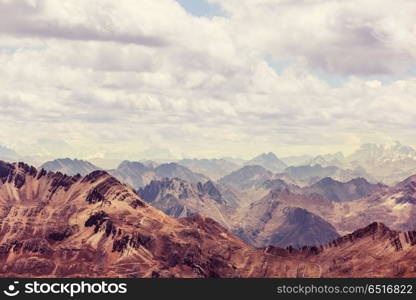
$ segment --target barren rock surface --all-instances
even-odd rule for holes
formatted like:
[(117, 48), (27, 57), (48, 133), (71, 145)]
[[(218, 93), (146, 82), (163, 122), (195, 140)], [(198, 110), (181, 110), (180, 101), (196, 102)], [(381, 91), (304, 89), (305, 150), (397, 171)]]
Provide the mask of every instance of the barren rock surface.
[[(131, 190), (104, 171), (96, 171), (86, 176), (69, 176), (37, 169), (22, 163), (11, 164), (0, 162), (0, 276), (5, 277), (202, 277), (330, 277), (416, 276), (413, 264), (416, 254), (416, 232), (398, 233), (379, 223), (374, 223), (349, 235), (339, 238), (325, 246), (311, 246), (300, 249), (271, 247), (257, 249), (243, 242), (211, 219), (197, 215), (181, 219), (174, 219), (145, 203)], [(411, 180), (409, 189), (414, 188)]]

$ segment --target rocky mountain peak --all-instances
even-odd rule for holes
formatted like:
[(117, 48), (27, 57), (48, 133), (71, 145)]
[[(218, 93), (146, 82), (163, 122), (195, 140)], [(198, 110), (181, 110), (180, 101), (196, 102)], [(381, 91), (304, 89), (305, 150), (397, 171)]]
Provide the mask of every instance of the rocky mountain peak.
[(331, 243), (331, 246), (337, 246), (342, 245), (346, 243), (350, 243), (368, 237), (372, 237), (374, 240), (387, 238), (388, 239), (393, 239), (397, 237), (399, 233), (392, 230), (388, 227), (382, 223), (378, 222), (374, 222), (369, 225), (363, 228), (357, 230), (345, 236), (339, 238), (335, 240)]
[(373, 144), (369, 143), (361, 145), (361, 147), (348, 158), (352, 161), (356, 161), (364, 164), (381, 162), (394, 161), (405, 159), (416, 159), (416, 150), (409, 146), (403, 145), (399, 142), (396, 141), (394, 144), (390, 145)]
[(268, 153), (264, 153), (257, 156), (251, 160), (245, 163), (245, 165), (258, 165), (263, 167), (273, 172), (279, 172), (283, 170), (288, 166), (273, 153), (271, 152)]
[(0, 161), (0, 179), (3, 180), (7, 179), (12, 169), (14, 168), (12, 164), (6, 162)]
[(269, 153), (264, 153), (259, 156), (260, 157), (270, 159), (277, 159), (277, 156), (272, 152), (267, 152)]
[(88, 182), (92, 183), (97, 181), (99, 179), (103, 177), (108, 177), (110, 176), (106, 171), (102, 170), (95, 170), (87, 175), (83, 178), (82, 182)]
[(377, 233), (391, 235), (396, 235), (398, 232), (392, 230), (383, 223), (379, 222), (374, 222), (361, 229), (354, 231), (351, 235), (356, 238), (358, 238), (366, 236)]
[(227, 175), (220, 179), (220, 183), (229, 184), (237, 188), (242, 189), (247, 189), (260, 187), (266, 180), (270, 180), (273, 176), (272, 172), (259, 165), (247, 165)]
[(403, 181), (398, 184), (398, 186), (408, 186), (416, 188), (416, 175), (413, 175), (407, 178)]
[(193, 215), (197, 213), (213, 218), (224, 226), (229, 225), (225, 215), (236, 209), (234, 199), (228, 194), (223, 195), (221, 190), (215, 183), (211, 181), (195, 183), (190, 182), (177, 178), (165, 178), (161, 180), (152, 180), (149, 184), (144, 187), (139, 189), (137, 193), (140, 197), (153, 206), (161, 210), (167, 214), (176, 218), (181, 218)]
[(90, 173), (95, 170), (99, 170), (100, 168), (87, 161), (83, 160), (67, 158), (58, 159), (51, 161), (46, 162), (40, 167), (48, 171), (56, 172), (60, 172), (72, 176), (78, 174), (84, 176)]
[(316, 185), (323, 185), (323, 186), (339, 183), (339, 182), (335, 180), (330, 177), (326, 177), (322, 179), (315, 184)]
[(223, 197), (221, 193), (215, 184), (210, 180), (204, 183), (198, 183), (198, 188), (202, 195), (206, 194), (210, 196), (213, 200), (220, 204), (226, 205), (227, 203), (225, 199)]
[[(282, 209), (281, 214), (282, 212), (283, 221), (276, 229), (274, 234), (272, 234), (267, 242), (272, 245), (279, 246), (286, 246), (291, 245), (297, 248), (307, 246), (318, 245), (335, 239), (339, 237), (339, 235), (334, 227), (323, 219), (305, 209), (299, 207), (287, 206)], [(268, 226), (270, 226), (272, 221), (270, 219)]]
[(121, 162), (119, 166), (118, 165), (118, 169), (122, 169), (129, 168), (141, 170), (146, 170), (149, 168), (146, 165), (140, 162), (135, 162), (124, 160), (126, 161)]
[(321, 195), (336, 202), (342, 202), (355, 200), (369, 195), (377, 191), (379, 191), (385, 188), (385, 186), (381, 184), (373, 184), (369, 183), (366, 179), (362, 178), (354, 178), (347, 182), (343, 182), (335, 180), (329, 177), (325, 177), (316, 183), (308, 187), (303, 188), (303, 191), (309, 194), (312, 193), (316, 193)]
[(271, 190), (280, 190), (289, 188), (289, 186), (284, 180), (280, 179), (273, 179), (269, 180), (266, 180), (262, 185), (263, 188)]
[(351, 183), (353, 183), (357, 185), (368, 184), (369, 184), (368, 180), (362, 177), (359, 177), (355, 178), (349, 181)]
[(14, 182), (14, 185), (18, 188), (22, 187), (25, 183), (27, 175), (34, 177), (37, 175), (38, 171), (35, 167), (26, 164), (22, 162), (16, 163), (7, 163), (0, 161), (0, 178), (3, 183), (8, 182)]

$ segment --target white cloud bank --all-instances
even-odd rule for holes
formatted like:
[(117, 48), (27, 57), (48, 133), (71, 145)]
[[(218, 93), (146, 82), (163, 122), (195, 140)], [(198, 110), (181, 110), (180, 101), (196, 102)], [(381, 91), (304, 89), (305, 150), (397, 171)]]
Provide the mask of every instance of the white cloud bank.
[[(416, 78), (412, 77), (416, 63), (416, 26), (414, 22), (416, 2), (409, 0), (384, 1), (362, 0), (339, 1), (335, 0), (208, 0), (223, 6), (225, 17), (201, 18), (192, 16), (173, 0), (88, 0), (44, 0), (0, 1), (0, 142), (26, 154), (45, 151), (52, 155), (92, 156), (96, 153), (118, 153), (128, 158), (135, 158), (147, 148), (167, 148), (173, 153), (194, 156), (251, 155), (270, 150), (282, 155), (309, 152), (347, 150), (362, 142), (383, 142), (393, 139), (414, 145)], [(329, 76), (341, 76), (345, 82), (339, 87), (332, 86), (322, 79), (321, 72)], [(267, 63), (266, 56), (287, 67), (279, 74)], [(46, 146), (45, 140), (65, 141), (68, 148)], [(383, 85), (378, 76), (391, 78), (391, 83)]]

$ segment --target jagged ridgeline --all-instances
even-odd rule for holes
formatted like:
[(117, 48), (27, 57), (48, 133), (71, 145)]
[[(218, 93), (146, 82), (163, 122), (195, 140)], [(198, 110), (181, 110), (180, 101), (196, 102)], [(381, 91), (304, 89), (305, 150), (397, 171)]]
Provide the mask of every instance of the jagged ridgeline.
[[(130, 189), (104, 171), (95, 171), (86, 176), (69, 176), (37, 169), (22, 163), (0, 163), (0, 197), (1, 215), (0, 242), (1, 276), (6, 277), (168, 277), (284, 277), (357, 276), (362, 277), (385, 276), (415, 276), (415, 270), (411, 267), (416, 255), (415, 240), (416, 232), (399, 233), (391, 230), (382, 224), (376, 223), (324, 245), (303, 247), (299, 249), (271, 247), (255, 248), (243, 242), (212, 219), (197, 215), (180, 219), (174, 219), (147, 204)], [(374, 259), (378, 262), (375, 268)]]

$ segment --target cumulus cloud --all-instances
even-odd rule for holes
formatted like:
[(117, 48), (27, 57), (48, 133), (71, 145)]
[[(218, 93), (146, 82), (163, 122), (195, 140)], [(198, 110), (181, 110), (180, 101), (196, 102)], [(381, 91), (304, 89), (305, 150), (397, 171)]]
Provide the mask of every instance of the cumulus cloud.
[(46, 38), (88, 41), (102, 41), (122, 43), (129, 43), (157, 47), (164, 46), (168, 44), (167, 40), (162, 37), (144, 33), (139, 24), (131, 27), (123, 26), (113, 17), (112, 12), (117, 13), (117, 7), (109, 4), (103, 5), (96, 1), (90, 1), (84, 4), (79, 1), (74, 1), (70, 3), (61, 2), (50, 0), (2, 0), (0, 3), (0, 33), (16, 36)]
[[(382, 8), (376, 1), (335, 1), (209, 0), (222, 6), (225, 15), (208, 18), (190, 15), (174, 0), (68, 1), (39, 0), (15, 1), (0, 0), (0, 115), (0, 142), (28, 155), (34, 152), (57, 156), (67, 155), (91, 157), (96, 153), (117, 153), (127, 159), (140, 159), (147, 149), (168, 149), (173, 155), (202, 156), (238, 155), (248, 157), (263, 151), (274, 151), (282, 155), (348, 150), (362, 142), (395, 139), (412, 144), (413, 130), (416, 114), (412, 104), (416, 93), (416, 79), (409, 76), (384, 84), (376, 78), (379, 73), (389, 76), (405, 73), (414, 60), (414, 26), (409, 16), (415, 12), (416, 5), (410, 1), (396, 0), (407, 9), (397, 12), (388, 0)], [(317, 75), (318, 70), (346, 78), (343, 85), (334, 87)], [(274, 60), (287, 62), (285, 69), (278, 73), (269, 63), (268, 55)]]
[(301, 62), (313, 69), (320, 69), (335, 73), (360, 75), (407, 72), (416, 57), (416, 26), (414, 22), (416, 6), (413, 0), (388, 0), (382, 2), (375, 0), (353, 0), (349, 1), (337, 0), (254, 0), (210, 0), (223, 6), (230, 16), (228, 30), (232, 33), (237, 43), (244, 47), (250, 47), (254, 46), (257, 51), (270, 54), (277, 60), (293, 60)]

